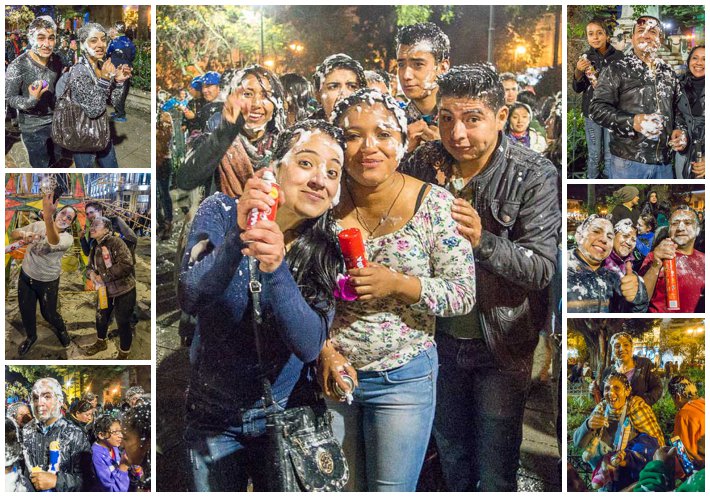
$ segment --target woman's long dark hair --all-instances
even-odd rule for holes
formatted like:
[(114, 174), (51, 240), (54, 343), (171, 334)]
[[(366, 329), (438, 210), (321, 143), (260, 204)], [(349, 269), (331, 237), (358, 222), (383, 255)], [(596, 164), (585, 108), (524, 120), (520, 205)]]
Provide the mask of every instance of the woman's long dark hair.
[[(298, 230), (299, 234), (296, 240), (286, 255), (286, 260), (305, 300), (319, 312), (325, 315), (335, 304), (334, 290), (338, 273), (343, 271), (343, 264), (337, 238), (332, 210), (328, 210), (318, 218), (309, 219), (302, 223)], [(280, 134), (273, 153), (272, 161), (276, 168), (304, 132), (319, 131), (332, 139), (344, 150), (345, 144), (342, 132), (339, 128), (323, 120), (305, 120), (297, 123)]]
[[(272, 96), (270, 99), (274, 106), (272, 119), (267, 123), (266, 130), (271, 132), (278, 133), (282, 131), (286, 126), (287, 121), (284, 107), (285, 95), (283, 87), (278, 77), (273, 73), (264, 67), (257, 65), (250, 65), (241, 70), (232, 78), (231, 87), (231, 91), (235, 90), (247, 76), (251, 75), (255, 76), (261, 87), (265, 90), (262, 80), (266, 79), (270, 83)], [(243, 126), (243, 116), (240, 116), (240, 121)]]
[(281, 76), (280, 80), (283, 86), (285, 95), (285, 99), (288, 104), (288, 113), (293, 112), (297, 121), (303, 120), (307, 118), (309, 113), (308, 105), (310, 100), (313, 99), (313, 92), (309, 81), (304, 77), (295, 73), (288, 73)]

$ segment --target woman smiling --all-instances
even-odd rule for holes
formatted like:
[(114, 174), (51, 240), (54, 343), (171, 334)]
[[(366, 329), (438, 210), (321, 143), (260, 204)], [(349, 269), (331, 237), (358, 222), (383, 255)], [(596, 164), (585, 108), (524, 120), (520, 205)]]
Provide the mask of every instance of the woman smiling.
[[(343, 158), (343, 144), (341, 131), (324, 121), (303, 121), (283, 132), (276, 143), (271, 164), (282, 193), (280, 202), (269, 195), (271, 187), (256, 176), (246, 182), (243, 194), (238, 200), (222, 193), (213, 194), (201, 204), (193, 223), (184, 256), (180, 284), (180, 297), (183, 310), (197, 316), (197, 328), (190, 353), (191, 371), (187, 400), (186, 433), (193, 469), (193, 489), (200, 491), (246, 491), (250, 478), (255, 491), (265, 490), (270, 476), (265, 451), (266, 415), (276, 409), (313, 405), (318, 402), (310, 364), (319, 354), (333, 317), (335, 280), (341, 263), (330, 208), (337, 202)], [(259, 329), (262, 357), (258, 357), (252, 327), (252, 307), (249, 288), (252, 277), (261, 282), (260, 305), (263, 322)], [(268, 211), (277, 207), (276, 221), (262, 220), (247, 229), (247, 217), (252, 210)], [(276, 404), (265, 408), (260, 378), (262, 365), (271, 384)], [(250, 257), (258, 261), (258, 271), (251, 272)]]
[(372, 89), (363, 89), (335, 104), (335, 123), (343, 128), (346, 141), (344, 195), (335, 213), (340, 229), (357, 228), (364, 234), (368, 262), (366, 268), (350, 270), (349, 285), (357, 296), (356, 301), (338, 302), (330, 340), (321, 352), (321, 382), (327, 395), (340, 401), (330, 384), (331, 376), (345, 391), (349, 390), (339, 375), (343, 369), (358, 381), (353, 406), (333, 402), (331, 406), (337, 413), (333, 429), (341, 437), (351, 471), (351, 489), (362, 491), (414, 491), (431, 431), (434, 413), (438, 359), (433, 337), (436, 317), (464, 314), (471, 310), (475, 296), (473, 258), (470, 245), (457, 231), (451, 215), (453, 197), (443, 189), (422, 182), (396, 171), (406, 148), (406, 120), (403, 112), (392, 98)]

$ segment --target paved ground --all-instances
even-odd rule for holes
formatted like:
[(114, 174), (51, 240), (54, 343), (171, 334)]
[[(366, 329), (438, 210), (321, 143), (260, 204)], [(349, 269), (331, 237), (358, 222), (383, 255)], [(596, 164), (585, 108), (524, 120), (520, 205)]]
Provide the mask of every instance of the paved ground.
[[(60, 295), (59, 310), (65, 321), (71, 340), (69, 347), (64, 349), (50, 327), (37, 310), (37, 331), (38, 339), (28, 354), (22, 358), (26, 360), (65, 359), (115, 359), (118, 351), (118, 338), (109, 340), (108, 349), (93, 356), (86, 356), (81, 348), (94, 343), (96, 339), (95, 317), (96, 309), (96, 293), (83, 291), (83, 282), (78, 271), (64, 271), (60, 277)], [(151, 358), (150, 300), (151, 296), (150, 277), (150, 237), (140, 237), (136, 252), (136, 276), (137, 299), (140, 319), (136, 325), (129, 360), (137, 359), (146, 360)], [(19, 359), (18, 348), (25, 338), (17, 300), (17, 269), (13, 269), (10, 282), (6, 289), (5, 316), (5, 349), (6, 359)], [(116, 328), (115, 319), (109, 327), (109, 333)]]
[[(128, 108), (127, 113), (127, 123), (111, 123), (112, 138), (116, 151), (119, 166), (123, 168), (149, 168), (151, 163), (151, 154), (150, 149), (153, 130), (150, 120), (151, 114)], [(30, 167), (27, 152), (20, 139), (19, 131), (6, 131), (6, 167), (11, 168)], [(71, 155), (65, 152), (65, 158), (62, 162), (61, 167), (73, 167)], [(10, 122), (6, 121), (6, 130)]]
[[(187, 200), (183, 195), (175, 204), (175, 226), (171, 240), (158, 243), (157, 252), (156, 288), (157, 324), (157, 388), (160, 393), (157, 397), (157, 448), (158, 452), (155, 472), (159, 491), (188, 491), (189, 468), (182, 439), (184, 397), (188, 382), (189, 372), (187, 349), (181, 346), (178, 331), (180, 313), (177, 309), (174, 281), (175, 253), (183, 216), (179, 207), (186, 204)], [(561, 491), (561, 486), (558, 465), (559, 456), (555, 428), (554, 400), (551, 385), (536, 382), (532, 390), (526, 408), (521, 455), (521, 468), (519, 472), (519, 491)], [(542, 346), (537, 348), (534, 371), (539, 371), (544, 355)]]

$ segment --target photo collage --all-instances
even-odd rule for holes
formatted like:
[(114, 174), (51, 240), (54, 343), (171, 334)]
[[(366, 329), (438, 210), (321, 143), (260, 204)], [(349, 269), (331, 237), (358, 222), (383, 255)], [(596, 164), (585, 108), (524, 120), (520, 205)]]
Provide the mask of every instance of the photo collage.
[(706, 491), (705, 480), (705, 4), (699, 1), (668, 5), (537, 4), (276, 4), (192, 5), (174, 1), (136, 5), (4, 5), (5, 278), (1, 289), (4, 304), (5, 492), (518, 492), (533, 493)]

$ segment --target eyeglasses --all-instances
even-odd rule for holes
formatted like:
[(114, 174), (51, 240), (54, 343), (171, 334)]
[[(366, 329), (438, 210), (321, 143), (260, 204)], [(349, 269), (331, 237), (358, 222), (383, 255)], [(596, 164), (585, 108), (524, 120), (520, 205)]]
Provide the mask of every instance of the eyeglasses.
[(120, 430), (114, 430), (109, 432), (109, 434), (113, 436), (114, 435), (121, 434), (119, 435), (123, 436), (123, 431), (119, 429)]

